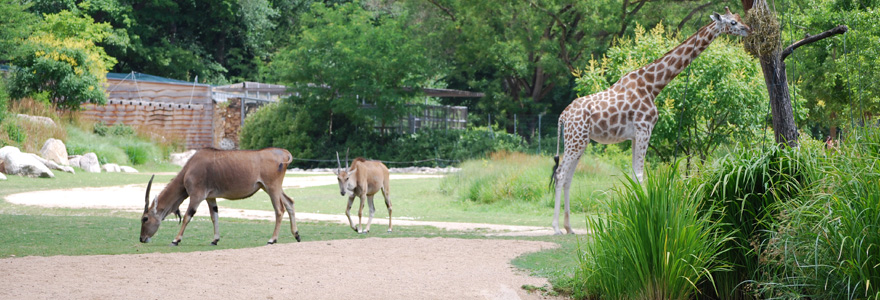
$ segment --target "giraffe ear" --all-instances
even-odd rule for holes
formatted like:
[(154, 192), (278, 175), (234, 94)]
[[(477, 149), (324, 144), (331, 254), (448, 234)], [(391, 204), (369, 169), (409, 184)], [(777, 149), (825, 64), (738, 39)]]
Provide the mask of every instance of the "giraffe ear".
[(720, 15), (717, 13), (713, 13), (710, 17), (713, 21), (720, 22)]

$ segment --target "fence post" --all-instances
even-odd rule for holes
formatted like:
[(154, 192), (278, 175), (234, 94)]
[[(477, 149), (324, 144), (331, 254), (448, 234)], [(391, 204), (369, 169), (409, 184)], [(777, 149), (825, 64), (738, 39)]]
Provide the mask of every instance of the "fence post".
[(538, 153), (539, 155), (542, 154), (541, 139), (541, 135), (542, 135), (541, 131), (542, 119), (543, 113), (541, 114), (539, 114), (538, 126)]
[(517, 124), (517, 116), (518, 115), (514, 114), (514, 134), (517, 135), (518, 135)]

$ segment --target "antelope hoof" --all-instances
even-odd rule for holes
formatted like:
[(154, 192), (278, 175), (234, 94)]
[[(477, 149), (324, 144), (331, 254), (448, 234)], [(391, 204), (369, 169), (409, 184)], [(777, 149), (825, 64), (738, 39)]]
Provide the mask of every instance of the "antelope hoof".
[(172, 241), (170, 245), (171, 246), (178, 246), (180, 241)]
[(276, 240), (271, 240), (267, 242), (267, 245), (271, 245), (276, 243)]
[(216, 246), (219, 240), (220, 239), (216, 239), (212, 241), (211, 244), (211, 245)]
[(560, 231), (556, 231), (555, 230), (554, 235), (562, 235), (564, 234)]
[(297, 231), (294, 235), (295, 238), (297, 242), (300, 242), (301, 240), (300, 236), (298, 232)]
[(388, 233), (392, 233), (392, 229), (388, 229), (387, 232)]
[(360, 232), (357, 228), (353, 227), (352, 228), (353, 230), (358, 233)]

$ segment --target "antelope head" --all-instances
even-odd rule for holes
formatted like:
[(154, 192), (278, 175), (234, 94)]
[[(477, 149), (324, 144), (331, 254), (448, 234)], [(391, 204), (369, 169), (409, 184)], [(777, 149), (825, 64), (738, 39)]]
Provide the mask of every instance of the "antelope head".
[(343, 196), (349, 191), (353, 191), (356, 187), (357, 183), (354, 175), (357, 170), (349, 170), (348, 161), (348, 157), (346, 153), (346, 164), (345, 168), (342, 168), (341, 161), (340, 163), (338, 152), (336, 154), (337, 158), (338, 166), (334, 173), (337, 175), (337, 179), (340, 190), (340, 194)]
[(141, 219), (142, 224), (141, 229), (140, 238), (140, 242), (144, 243), (148, 243), (153, 235), (156, 233), (161, 223), (161, 221), (156, 212), (155, 201), (152, 208), (150, 204), (149, 197), (151, 186), (154, 176), (154, 174), (150, 180), (147, 187), (146, 191), (145, 200), (145, 206), (143, 215)]

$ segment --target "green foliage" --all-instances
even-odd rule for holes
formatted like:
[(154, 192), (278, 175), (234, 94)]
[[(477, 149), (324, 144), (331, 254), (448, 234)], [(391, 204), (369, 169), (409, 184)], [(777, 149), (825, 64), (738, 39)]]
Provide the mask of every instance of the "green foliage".
[[(454, 196), (462, 202), (502, 206), (513, 206), (534, 205), (544, 208), (554, 208), (554, 195), (548, 185), (552, 168), (552, 159), (548, 157), (509, 152), (497, 152), (484, 159), (464, 161), (461, 165), (462, 171), (446, 176), (439, 187), (445, 194)], [(594, 212), (599, 202), (607, 198), (616, 176), (621, 174), (620, 169), (609, 163), (610, 157), (604, 156), (584, 155), (576, 169), (572, 183), (570, 202), (572, 212)]]
[(693, 182), (682, 179), (678, 174), (676, 165), (647, 173), (645, 183), (640, 183), (625, 173), (626, 177), (622, 186), (615, 189), (615, 199), (607, 202), (608, 210), (596, 220), (588, 220), (588, 226), (593, 234), (593, 240), (584, 246), (584, 250), (578, 254), (579, 264), (574, 280), (580, 285), (575, 287), (575, 297), (594, 297), (606, 299), (688, 299), (713, 290), (702, 285), (706, 282), (712, 283), (714, 273), (727, 270), (724, 262), (721, 258), (727, 236), (714, 216), (716, 212), (713, 207), (703, 208), (704, 194)]
[(22, 1), (14, 0), (0, 0), (0, 28), (4, 28), (0, 32), (0, 62), (8, 61), (12, 59), (20, 46), (22, 41), (28, 37), (33, 29), (33, 26), (38, 19), (35, 15), (29, 13), (25, 10), (29, 7), (22, 4)]
[(27, 134), (15, 123), (11, 122), (5, 122), (2, 126), (8, 137), (13, 143), (17, 144), (21, 144), (25, 142), (27, 138)]
[[(725, 37), (719, 37), (656, 97), (655, 101), (660, 117), (651, 135), (651, 149), (664, 160), (674, 159), (676, 152), (690, 156), (698, 156), (704, 160), (721, 145), (750, 138), (753, 132), (762, 126), (766, 110), (767, 97), (763, 79), (758, 64), (735, 43)], [(634, 37), (619, 39), (602, 60), (591, 60), (583, 70), (577, 72), (576, 89), (579, 95), (589, 95), (606, 89), (624, 75), (653, 61), (681, 43), (683, 37), (667, 32), (664, 26), (659, 25), (649, 32), (637, 25)]]
[(764, 258), (768, 263), (771, 275), (761, 281), (763, 295), (781, 295), (788, 298), (839, 299), (877, 299), (880, 295), (880, 288), (876, 283), (880, 282), (880, 234), (877, 230), (880, 226), (880, 165), (876, 164), (880, 156), (880, 128), (865, 128), (849, 136), (839, 150), (834, 149), (826, 150), (820, 142), (809, 146), (811, 170), (808, 175), (813, 181), (804, 195), (782, 205), (782, 216)]
[[(359, 3), (348, 3), (329, 7), (316, 2), (307, 14), (303, 15), (301, 28), (295, 42), (280, 52), (273, 63), (273, 70), (279, 80), (297, 91), (288, 105), (300, 106), (316, 118), (310, 131), (320, 132), (317, 136), (330, 134), (330, 128), (349, 127), (347, 131), (376, 122), (389, 123), (408, 112), (407, 103), (417, 101), (413, 93), (402, 88), (418, 88), (424, 85), (434, 70), (419, 44), (420, 38), (410, 33), (414, 25), (406, 23), (406, 15), (366, 11)], [(365, 102), (377, 108), (366, 110), (361, 108)]]
[(732, 238), (724, 246), (729, 250), (723, 254), (724, 259), (732, 264), (733, 272), (726, 272), (716, 275), (715, 281), (718, 291), (717, 297), (727, 299), (739, 299), (751, 297), (750, 290), (754, 290), (755, 286), (746, 283), (760, 276), (759, 272), (762, 268), (762, 256), (770, 239), (768, 233), (777, 223), (778, 209), (783, 202), (799, 195), (802, 189), (809, 184), (807, 173), (810, 165), (805, 165), (805, 160), (815, 153), (804, 153), (802, 149), (779, 148), (773, 145), (765, 149), (750, 145), (723, 156), (705, 168), (699, 180), (703, 182), (706, 206), (713, 206), (722, 208), (718, 215), (724, 231), (730, 233)]
[[(809, 0), (800, 0), (794, 2), (790, 9), (781, 12), (780, 20), (784, 24), (782, 38), (789, 43), (799, 40), (806, 34), (813, 35), (840, 25), (846, 25), (848, 29), (845, 35), (838, 35), (798, 48), (785, 60), (792, 83), (801, 89), (794, 95), (805, 100), (806, 104), (800, 104), (800, 108), (809, 111), (808, 124), (825, 129), (829, 127), (850, 127), (861, 120), (870, 119), (880, 108), (880, 86), (871, 83), (880, 77), (880, 50), (877, 46), (877, 42), (880, 37), (880, 28), (874, 24), (880, 17), (880, 6), (869, 1)], [(829, 133), (823, 132), (815, 137), (824, 139)], [(795, 109), (799, 108), (798, 103), (794, 103)]]
[(168, 145), (162, 146), (147, 139), (140, 138), (134, 134), (133, 128), (124, 125), (118, 124), (109, 127), (102, 123), (95, 123), (93, 132), (89, 133), (75, 127), (68, 127), (67, 131), (69, 136), (66, 146), (69, 155), (80, 155), (91, 152), (97, 154), (100, 164), (113, 163), (124, 165), (132, 164), (136, 165), (157, 162), (165, 159), (165, 154), (169, 150), (161, 148)]
[(57, 14), (47, 15), (35, 34), (31, 35), (22, 45), (21, 52), (12, 62), (14, 66), (9, 84), (10, 94), (13, 98), (22, 98), (48, 91), (50, 101), (59, 108), (76, 109), (84, 102), (106, 103), (103, 85), (106, 80), (106, 72), (116, 63), (115, 59), (107, 55), (101, 47), (94, 45), (110, 35), (110, 24), (96, 23), (89, 17), (79, 17), (67, 11), (63, 11)]
[[(258, 149), (266, 147), (279, 147), (287, 149), (296, 158), (303, 159), (334, 160), (329, 162), (295, 161), (291, 166), (302, 167), (336, 167), (334, 151), (344, 153), (349, 148), (352, 157), (359, 156), (386, 161), (394, 167), (393, 162), (401, 162), (406, 166), (416, 165), (423, 166), (445, 166), (469, 159), (481, 157), (496, 151), (525, 151), (520, 137), (497, 130), (480, 127), (463, 130), (422, 130), (413, 134), (381, 134), (370, 128), (335, 128), (332, 136), (326, 136), (323, 129), (315, 128), (316, 118), (311, 112), (307, 112), (300, 107), (283, 102), (264, 106), (247, 117), (241, 132), (240, 146), (244, 149)], [(345, 122), (345, 118), (339, 118), (332, 121), (336, 124)]]

